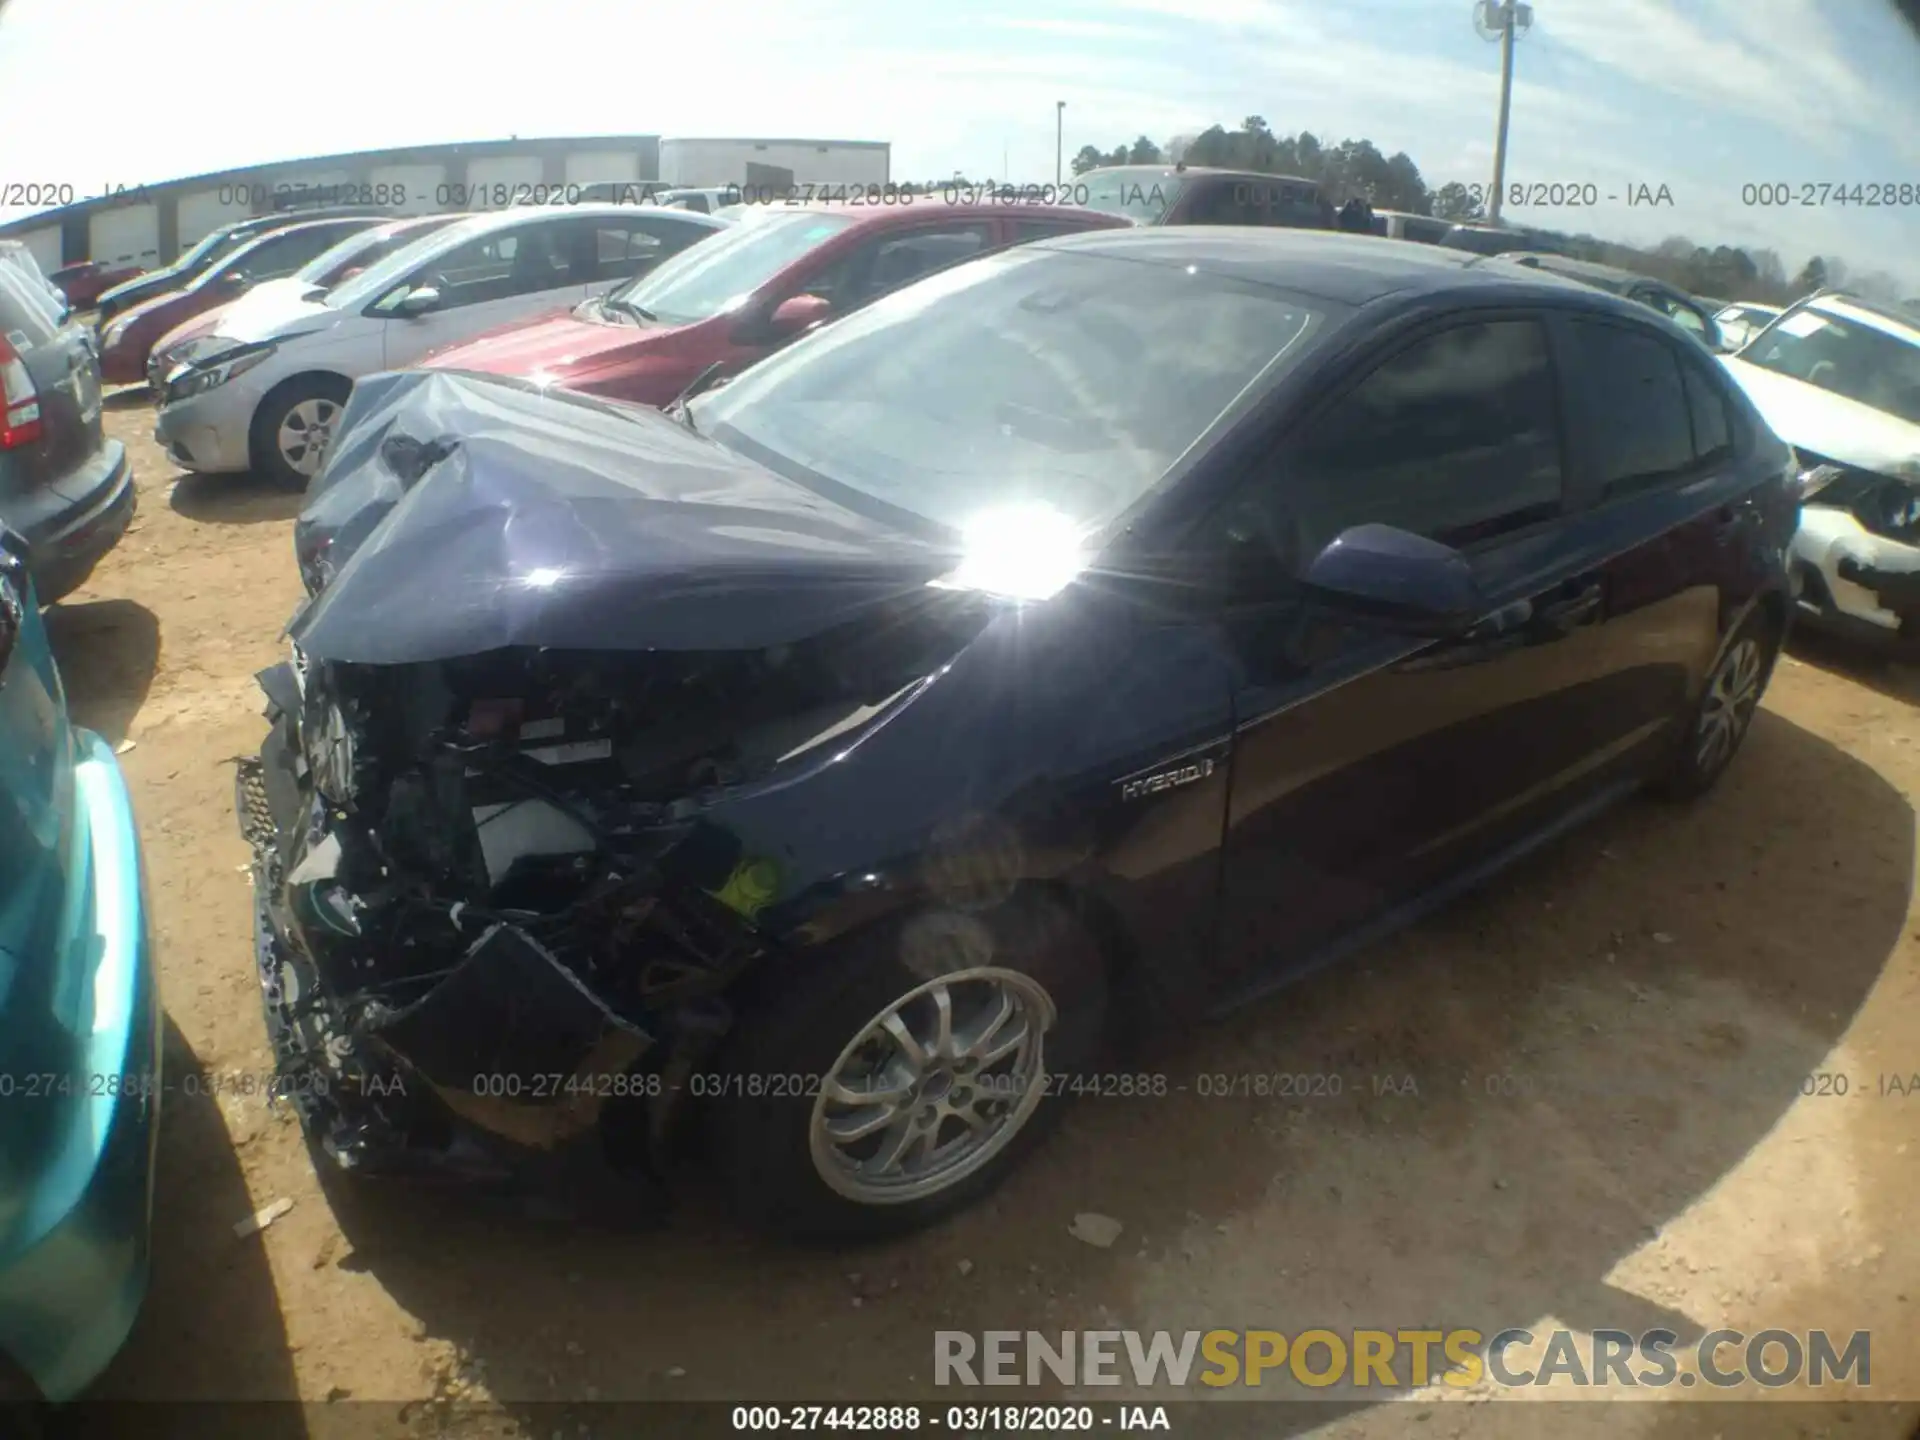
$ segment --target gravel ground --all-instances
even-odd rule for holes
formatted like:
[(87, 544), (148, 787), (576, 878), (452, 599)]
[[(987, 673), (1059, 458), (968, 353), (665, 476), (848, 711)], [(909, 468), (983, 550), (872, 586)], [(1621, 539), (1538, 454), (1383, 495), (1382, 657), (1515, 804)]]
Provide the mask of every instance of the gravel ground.
[[(135, 1335), (98, 1389), (104, 1398), (331, 1401), (366, 1433), (411, 1432), (454, 1396), (499, 1401), (501, 1431), (547, 1429), (536, 1402), (573, 1398), (930, 1399), (933, 1329), (1524, 1326), (1873, 1330), (1872, 1389), (1777, 1392), (1738, 1415), (1682, 1403), (1555, 1407), (1554, 1434), (1909, 1436), (1920, 1402), (1920, 1244), (1911, 1210), (1920, 1186), (1920, 1097), (1880, 1096), (1876, 1076), (1920, 1072), (1920, 924), (1913, 916), (1920, 676), (1801, 646), (1782, 666), (1745, 751), (1717, 793), (1691, 809), (1632, 802), (1441, 916), (1144, 1063), (1185, 1084), (1200, 1072), (1339, 1073), (1338, 1098), (1087, 1100), (1040, 1155), (989, 1202), (929, 1234), (855, 1255), (783, 1250), (744, 1235), (715, 1214), (695, 1178), (669, 1227), (621, 1232), (501, 1215), (457, 1196), (320, 1187), (293, 1122), (251, 1098), (184, 1094), (181, 1077), (197, 1071), (236, 1090), (269, 1067), (251, 958), (246, 852), (231, 817), (231, 758), (253, 751), (263, 731), (253, 673), (282, 657), (278, 633), (298, 594), (289, 537), (297, 500), (246, 478), (181, 477), (154, 447), (145, 396), (109, 396), (106, 423), (135, 456), (142, 514), (84, 591), (49, 616), (76, 716), (125, 749), (150, 872), (174, 1088), (163, 1114), (153, 1285)], [(1544, 1428), (1527, 1404), (1441, 1391), (1342, 1415), (1267, 1405), (1260, 1433), (1526, 1435)], [(1121, 1220), (1120, 1242), (1102, 1251), (1067, 1234), (1081, 1210)], [(280, 1199), (293, 1207), (260, 1235), (236, 1240), (234, 1222)], [(1802, 1094), (1808, 1075), (1848, 1075), (1849, 1096)]]

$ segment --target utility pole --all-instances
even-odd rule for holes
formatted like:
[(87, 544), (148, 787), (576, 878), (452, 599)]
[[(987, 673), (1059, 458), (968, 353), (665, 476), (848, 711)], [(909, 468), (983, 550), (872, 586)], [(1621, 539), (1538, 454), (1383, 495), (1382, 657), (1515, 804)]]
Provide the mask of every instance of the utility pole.
[(1532, 6), (1515, 0), (1479, 0), (1475, 10), (1475, 26), (1486, 39), (1498, 37), (1501, 47), (1501, 82), (1492, 181), (1486, 215), (1488, 223), (1498, 224), (1500, 220), (1511, 100), (1515, 42), (1532, 24)]
[(1063, 119), (1066, 102), (1062, 100), (1056, 102), (1056, 192), (1063, 183)]

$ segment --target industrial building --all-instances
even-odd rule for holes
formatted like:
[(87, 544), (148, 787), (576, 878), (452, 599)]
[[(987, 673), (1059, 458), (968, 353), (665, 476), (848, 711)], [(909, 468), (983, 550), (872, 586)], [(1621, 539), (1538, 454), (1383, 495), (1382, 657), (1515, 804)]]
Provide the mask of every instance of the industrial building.
[(78, 201), (0, 226), (0, 237), (23, 240), (45, 271), (82, 260), (150, 268), (167, 263), (206, 234), (231, 221), (279, 209), (338, 204), (376, 206), (400, 214), (499, 208), (512, 203), (566, 203), (582, 186), (611, 182), (684, 186), (744, 185), (756, 193), (783, 186), (881, 185), (890, 180), (890, 147), (887, 142), (802, 139), (685, 138), (628, 135), (523, 139), (424, 146), (306, 158), (204, 174)]

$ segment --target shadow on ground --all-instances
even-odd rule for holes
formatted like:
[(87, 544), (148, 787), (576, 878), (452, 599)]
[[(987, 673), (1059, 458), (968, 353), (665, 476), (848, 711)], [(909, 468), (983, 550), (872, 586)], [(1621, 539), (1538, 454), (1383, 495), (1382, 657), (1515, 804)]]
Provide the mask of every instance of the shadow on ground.
[[(1852, 1019), (1902, 934), (1914, 864), (1914, 817), (1905, 799), (1868, 767), (1767, 711), (1720, 789), (1688, 808), (1632, 801), (1431, 920), (1246, 1012), (1132, 1062), (1169, 1077), (1164, 1099), (1082, 1101), (1047, 1148), (989, 1199), (930, 1233), (851, 1254), (786, 1249), (742, 1233), (712, 1205), (696, 1173), (666, 1231), (628, 1234), (526, 1223), (415, 1191), (332, 1187), (352, 1255), (541, 1435), (556, 1427), (547, 1401), (681, 1398), (738, 1401), (1033, 1400), (1046, 1392), (933, 1388), (934, 1330), (1440, 1327), (1495, 1331), (1550, 1316), (1578, 1329), (1667, 1327), (1697, 1339), (1699, 1324), (1608, 1283), (1615, 1266), (1729, 1175), (1783, 1117)], [(1310, 1098), (1200, 1097), (1200, 1074), (1340, 1077), (1339, 1093)], [(1324, 1406), (1260, 1404), (1235, 1417), (1263, 1436), (1299, 1433), (1332, 1417)], [(1910, 1224), (1909, 1196), (1858, 1196), (1858, 1222), (1894, 1237)], [(1116, 1248), (1097, 1251), (1066, 1234), (1078, 1211), (1105, 1212), (1127, 1227)], [(1295, 1398), (1360, 1401), (1380, 1393), (1292, 1390)]]
[(201, 523), (244, 525), (287, 521), (298, 516), (304, 502), (304, 492), (289, 489), (250, 474), (184, 474), (174, 481), (167, 496), (170, 507), (184, 518)]
[[(298, 1407), (293, 1364), (262, 1237), (236, 1238), (232, 1224), (254, 1208), (211, 1081), (183, 1034), (169, 1016), (163, 1041), (166, 1088), (161, 1113), (151, 1281), (140, 1317), (125, 1347), (87, 1397), (67, 1414), (76, 1436), (160, 1436), (217, 1440), (304, 1440), (310, 1431)], [(222, 1396), (221, 1404), (184, 1403), (184, 1397)]]
[(151, 386), (141, 383), (105, 392), (101, 402), (104, 409), (112, 411), (136, 409), (153, 403), (156, 398)]
[(111, 600), (61, 603), (45, 612), (45, 622), (73, 719), (116, 746), (125, 738), (130, 724), (144, 702), (158, 666), (160, 651), (159, 621), (151, 611), (131, 600)]
[(1806, 626), (1795, 627), (1790, 643), (1790, 653), (1796, 658), (1825, 671), (1911, 705), (1920, 706), (1920, 645), (1896, 648), (1874, 646)]

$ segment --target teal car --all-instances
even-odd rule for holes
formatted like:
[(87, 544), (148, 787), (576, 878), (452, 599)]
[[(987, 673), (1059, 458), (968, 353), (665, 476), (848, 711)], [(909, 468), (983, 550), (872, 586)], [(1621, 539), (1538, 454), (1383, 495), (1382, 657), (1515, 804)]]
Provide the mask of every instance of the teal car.
[(127, 789), (112, 750), (100, 736), (71, 725), (19, 536), (0, 525), (0, 1401), (59, 1402), (75, 1397), (106, 1367), (129, 1333), (146, 1289), (160, 1080), (162, 1011), (157, 996), (138, 841)]

